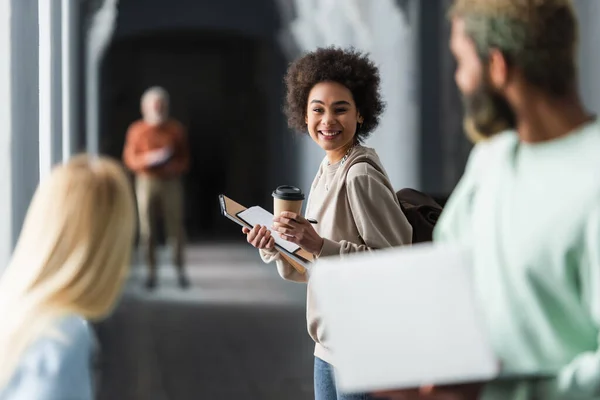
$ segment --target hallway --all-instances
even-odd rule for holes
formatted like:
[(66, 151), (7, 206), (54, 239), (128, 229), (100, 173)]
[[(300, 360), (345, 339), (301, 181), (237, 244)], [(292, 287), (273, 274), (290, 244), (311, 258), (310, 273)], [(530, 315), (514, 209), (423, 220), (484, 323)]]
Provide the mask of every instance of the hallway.
[(159, 288), (150, 294), (143, 289), (145, 271), (142, 266), (134, 266), (125, 296), (112, 318), (97, 327), (102, 349), (100, 360), (100, 400), (190, 400), (194, 399), (303, 400), (312, 398), (312, 343), (305, 328), (305, 286), (283, 281), (278, 275), (274, 265), (263, 265), (256, 251), (240, 242), (240, 245), (217, 245), (194, 247), (187, 251), (189, 272), (193, 287), (186, 292), (177, 288), (174, 270), (167, 267), (161, 268)]

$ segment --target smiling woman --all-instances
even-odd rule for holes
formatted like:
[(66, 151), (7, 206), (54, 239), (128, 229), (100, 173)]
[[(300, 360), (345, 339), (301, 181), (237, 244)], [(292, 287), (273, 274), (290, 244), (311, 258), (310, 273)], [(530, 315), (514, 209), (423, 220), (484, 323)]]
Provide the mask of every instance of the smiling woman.
[[(285, 109), (290, 127), (302, 132), (306, 132), (308, 122), (309, 112), (314, 101), (323, 105), (324, 99), (317, 96), (327, 94), (318, 89), (320, 83), (333, 83), (337, 88), (336, 93), (330, 93), (339, 97), (336, 101), (345, 102), (346, 112), (351, 112), (352, 117), (356, 118), (354, 126), (348, 126), (356, 135), (356, 140), (362, 143), (379, 124), (379, 119), (385, 108), (380, 92), (380, 75), (378, 69), (369, 58), (355, 50), (345, 50), (331, 47), (312, 52), (299, 59), (291, 65), (286, 76), (287, 95)], [(339, 104), (330, 104), (334, 106)]]
[(309, 101), (305, 118), (308, 131), (312, 139), (322, 148), (326, 151), (330, 163), (339, 161), (354, 144), (358, 142), (356, 134), (364, 120), (358, 111), (353, 99), (352, 94), (349, 89), (337, 82), (322, 82), (315, 85), (309, 93)]
[[(307, 54), (293, 63), (288, 70), (286, 77), (287, 93), (285, 109), (290, 127), (307, 132), (313, 140), (326, 153), (312, 185), (307, 202), (306, 216), (316, 220), (317, 224), (310, 223), (308, 218), (285, 212), (274, 217), (274, 229), (281, 237), (298, 245), (318, 258), (372, 250), (409, 244), (412, 237), (412, 229), (401, 209), (392, 186), (375, 150), (362, 146), (363, 142), (376, 127), (384, 107), (380, 94), (380, 78), (378, 69), (368, 57), (356, 51), (333, 48), (323, 48)], [(334, 380), (333, 356), (330, 351), (323, 322), (311, 295), (310, 283), (307, 275), (299, 273), (273, 250), (273, 239), (265, 227), (257, 226), (252, 230), (245, 230), (249, 242), (259, 249), (264, 262), (276, 261), (279, 273), (284, 279), (308, 283), (307, 318), (309, 332), (315, 343), (315, 361), (314, 378), (316, 400), (354, 400), (370, 398), (367, 394), (347, 394), (339, 393)]]

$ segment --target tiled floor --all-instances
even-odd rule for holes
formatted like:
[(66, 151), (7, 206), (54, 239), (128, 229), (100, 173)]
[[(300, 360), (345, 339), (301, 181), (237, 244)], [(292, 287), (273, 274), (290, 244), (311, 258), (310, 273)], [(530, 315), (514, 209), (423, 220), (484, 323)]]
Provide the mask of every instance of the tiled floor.
[(173, 268), (161, 268), (159, 288), (150, 294), (143, 289), (144, 269), (138, 266), (134, 268), (126, 293), (119, 307), (111, 318), (97, 327), (102, 348), (101, 361), (100, 400), (193, 400), (200, 399), (299, 400), (312, 399), (312, 342), (306, 333), (305, 318), (305, 286), (280, 280), (274, 265), (263, 265), (255, 252), (247, 246), (215, 245), (188, 249), (189, 274), (194, 286), (185, 292), (177, 287)]

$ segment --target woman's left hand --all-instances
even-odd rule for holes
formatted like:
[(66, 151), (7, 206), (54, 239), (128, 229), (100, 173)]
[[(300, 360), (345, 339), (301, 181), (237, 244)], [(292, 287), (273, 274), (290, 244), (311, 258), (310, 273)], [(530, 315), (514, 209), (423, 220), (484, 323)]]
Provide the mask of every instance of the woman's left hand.
[(373, 395), (376, 399), (399, 400), (475, 400), (479, 399), (481, 393), (482, 385), (478, 383), (476, 384), (470, 384), (443, 386), (425, 386), (418, 389), (413, 389), (393, 391), (373, 393)]
[(323, 238), (319, 236), (310, 223), (302, 216), (292, 212), (282, 212), (279, 216), (274, 218), (274, 223), (273, 230), (279, 233), (282, 238), (298, 245), (303, 249), (311, 254), (318, 255), (321, 251), (324, 242)]

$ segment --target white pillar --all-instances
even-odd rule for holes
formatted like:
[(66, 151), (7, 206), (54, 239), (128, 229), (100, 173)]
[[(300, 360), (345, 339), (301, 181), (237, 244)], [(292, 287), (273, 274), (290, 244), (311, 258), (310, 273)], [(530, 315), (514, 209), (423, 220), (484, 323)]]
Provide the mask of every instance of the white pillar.
[(0, 0), (0, 82), (0, 101), (3, 105), (0, 110), (0, 272), (7, 263), (21, 228), (22, 222), (39, 179), (38, 166), (38, 37), (35, 33), (38, 25), (38, 0)]
[(67, 161), (76, 150), (75, 142), (77, 135), (78, 120), (79, 110), (77, 98), (78, 94), (77, 90), (79, 73), (78, 54), (78, 24), (80, 1), (76, 0), (61, 0), (61, 60), (62, 74), (61, 78), (62, 86), (61, 92), (62, 96), (62, 161)]
[(11, 0), (0, 0), (0, 51), (3, 55), (0, 59), (0, 94), (1, 102), (4, 106), (0, 108), (0, 231), (0, 272), (8, 262), (12, 249), (12, 227), (13, 223), (12, 210), (12, 192), (11, 188), (12, 176), (11, 137), (12, 133), (11, 96), (11, 52), (12, 48), (11, 43), (12, 36), (11, 31)]
[(92, 18), (91, 25), (87, 33), (86, 76), (86, 107), (87, 111), (86, 116), (86, 142), (87, 152), (93, 154), (99, 154), (99, 138), (100, 134), (99, 129), (100, 124), (99, 115), (100, 109), (99, 102), (100, 64), (113, 35), (116, 23), (118, 0), (103, 0), (103, 4)]
[(39, 0), (38, 4), (39, 50), (39, 169), (40, 179), (44, 179), (49, 173), (53, 165), (62, 160), (62, 129), (61, 62), (61, 1)]

